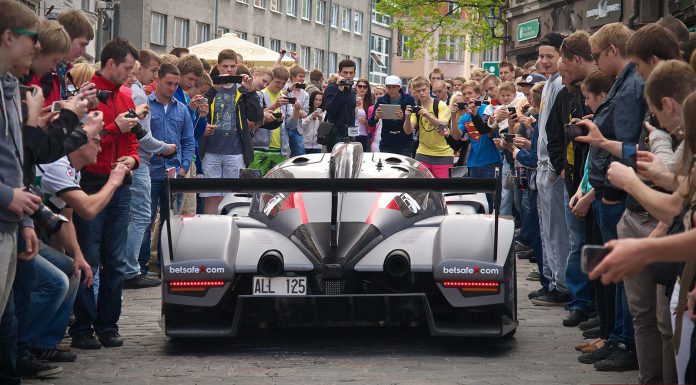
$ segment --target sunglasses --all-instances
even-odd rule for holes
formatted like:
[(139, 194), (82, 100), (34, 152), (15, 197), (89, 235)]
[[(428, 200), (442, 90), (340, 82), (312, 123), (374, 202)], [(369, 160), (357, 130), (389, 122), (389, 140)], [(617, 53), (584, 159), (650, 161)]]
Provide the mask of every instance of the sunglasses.
[(610, 45), (603, 48), (597, 53), (591, 53), (591, 56), (594, 61), (597, 62), (601, 56), (602, 53), (607, 49), (611, 47), (611, 45)]
[(38, 32), (36, 31), (27, 30), (23, 29), (13, 29), (12, 32), (16, 34), (29, 36), (32, 40), (34, 44), (37, 44), (39, 39)]
[(355, 86), (358, 88), (365, 89), (369, 88), (368, 87), (368, 86), (363, 84), (359, 84)]
[(566, 39), (565, 38), (562, 42), (561, 46), (561, 50), (570, 52), (572, 55), (577, 56), (582, 58), (583, 56), (578, 53), (574, 50), (569, 47), (566, 43)]

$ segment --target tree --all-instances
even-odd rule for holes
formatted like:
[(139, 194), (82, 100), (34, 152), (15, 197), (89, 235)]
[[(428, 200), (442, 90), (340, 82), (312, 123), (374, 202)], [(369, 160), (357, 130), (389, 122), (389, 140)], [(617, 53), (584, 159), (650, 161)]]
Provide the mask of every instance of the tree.
[[(493, 38), (488, 20), (492, 15), (500, 15), (504, 0), (376, 0), (375, 8), (379, 12), (389, 16), (394, 20), (390, 26), (398, 29), (403, 39), (405, 51), (413, 52), (419, 58), (426, 54), (442, 56), (450, 54), (454, 51), (467, 50), (473, 52), (499, 47), (503, 42), (500, 38)], [(496, 20), (496, 35), (501, 36), (505, 34), (504, 27), (502, 20)], [(434, 41), (436, 32), (439, 32), (440, 40)]]

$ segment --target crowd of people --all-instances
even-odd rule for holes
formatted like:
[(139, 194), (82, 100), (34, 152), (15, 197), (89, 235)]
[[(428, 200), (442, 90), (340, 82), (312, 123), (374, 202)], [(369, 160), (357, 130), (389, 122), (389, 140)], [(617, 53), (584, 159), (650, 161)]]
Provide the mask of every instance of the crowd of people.
[[(262, 175), (290, 156), (331, 151), (335, 144), (347, 140), (360, 142), (365, 152), (387, 152), (415, 158), (437, 178), (448, 178), (454, 166), (471, 178), (502, 178), (500, 214), (514, 217), (519, 229), (513, 249), (516, 257), (537, 263), (528, 280), (539, 280), (540, 288), (528, 295), (533, 305), (562, 306), (569, 312), (561, 324), (580, 328), (587, 341), (576, 346), (580, 361), (602, 371), (637, 370), (640, 383), (693, 383), (696, 379), (696, 361), (692, 361), (696, 266), (693, 252), (696, 191), (694, 162), (696, 151), (696, 55), (691, 55), (688, 29), (676, 19), (666, 18), (633, 31), (620, 23), (607, 24), (591, 35), (581, 30), (567, 36), (551, 32), (541, 39), (537, 60), (520, 67), (502, 60), (497, 76), (477, 67), (469, 77), (447, 78), (441, 70), (404, 82), (392, 74), (379, 86), (356, 76), (356, 63), (349, 59), (341, 61), (335, 74), (279, 64), (272, 67), (245, 67), (241, 56), (231, 49), (220, 50), (214, 66), (181, 48), (161, 56), (150, 50), (137, 50), (126, 40), (117, 38), (103, 46), (96, 65), (84, 61), (85, 48), (94, 37), (90, 22), (80, 10), (63, 11), (56, 21), (42, 20), (18, 1), (0, 0), (0, 92), (2, 133), (0, 137), (0, 310), (0, 382), (19, 383), (22, 378), (49, 377), (63, 371), (55, 363), (75, 361), (76, 352), (58, 347), (67, 328), (74, 349), (97, 349), (123, 345), (118, 326), (123, 290), (161, 285), (156, 275), (160, 258), (159, 225), (168, 217), (171, 203), (182, 213), (216, 214), (223, 195), (214, 193), (184, 194), (172, 200), (166, 193), (166, 178), (237, 178), (258, 169)], [(609, 253), (587, 276), (580, 263), (583, 245), (605, 245)]]

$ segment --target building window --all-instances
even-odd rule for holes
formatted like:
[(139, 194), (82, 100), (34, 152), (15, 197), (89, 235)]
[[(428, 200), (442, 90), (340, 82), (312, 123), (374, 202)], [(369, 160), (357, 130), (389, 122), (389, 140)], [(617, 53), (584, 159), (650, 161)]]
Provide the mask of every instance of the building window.
[(449, 35), (440, 35), (440, 42), (441, 48), (438, 56), (438, 60), (442, 61), (455, 62), (463, 62), (463, 50), (460, 43), (460, 38)]
[(216, 37), (219, 37), (230, 32), (230, 29), (225, 27), (218, 27), (218, 29)]
[(388, 16), (384, 14), (377, 11), (375, 6), (376, 4), (376, 0), (372, 0), (372, 22), (384, 26), (389, 26), (391, 23), (391, 18)]
[(90, 10), (91, 8), (91, 0), (82, 0), (81, 3), (81, 9), (84, 10)]
[(197, 23), (197, 44), (199, 44), (207, 41), (210, 40), (210, 25), (206, 23)]
[(342, 11), (342, 29), (346, 31), (350, 31), (351, 29), (351, 10), (346, 8), (345, 7)]
[(325, 51), (320, 49), (315, 49), (315, 53), (314, 57), (313, 68), (315, 68), (320, 69), (323, 73), (324, 69), (324, 57)]
[(279, 13), (282, 12), (282, 0), (270, 0), (270, 9), (271, 11)]
[(285, 48), (287, 52), (297, 51), (296, 50), (296, 44), (291, 42), (286, 42), (285, 44)]
[(317, 0), (316, 5), (316, 22), (320, 24), (324, 24), (325, 22), (326, 5), (326, 1), (324, 0)]
[(281, 41), (277, 39), (270, 39), (270, 49), (276, 52), (280, 52), (281, 48)]
[(298, 0), (287, 0), (286, 3), (286, 14), (293, 17), (296, 17), (297, 1)]
[(355, 11), (354, 14), (354, 32), (357, 34), (362, 35), (363, 14), (362, 12)]
[(166, 15), (160, 14), (161, 13), (152, 12), (151, 17), (151, 27), (150, 42), (153, 44), (164, 46), (166, 45)]
[(369, 77), (369, 81), (379, 84), (383, 84), (389, 70), (390, 40), (389, 38), (377, 35), (372, 35), (370, 45)]
[(337, 72), (338, 54), (334, 52), (330, 52), (329, 55), (328, 69), (328, 73), (333, 73)]
[(306, 46), (301, 46), (300, 59), (301, 66), (306, 70), (310, 69), (311, 57), (311, 48)]
[(253, 43), (258, 45), (260, 46), (264, 46), (264, 44), (265, 40), (263, 36), (259, 36), (255, 35), (253, 37)]
[(353, 60), (354, 61), (356, 65), (355, 70), (355, 78), (361, 78), (360, 73), (361, 73), (362, 63), (362, 59), (357, 57), (354, 57)]
[(248, 0), (237, 0), (237, 2), (245, 4), (248, 4)]
[(330, 22), (330, 26), (336, 28), (338, 27), (339, 7), (337, 4), (332, 4), (331, 7)]
[(245, 32), (240, 31), (236, 31), (237, 36), (241, 39), (246, 40), (248, 40), (248, 34)]
[(455, 15), (459, 13), (459, 9), (460, 9), (459, 5), (455, 2), (452, 2), (448, 3), (448, 13), (452, 15)]
[(175, 32), (174, 47), (188, 47), (189, 35), (189, 20), (180, 18), (174, 18), (175, 27)]
[(401, 56), (402, 60), (414, 60), (414, 54), (412, 50), (408, 49), (406, 45), (408, 42), (408, 37), (406, 36), (401, 35)]
[(312, 0), (302, 0), (302, 11), (301, 16), (302, 18), (307, 20), (311, 20), (312, 6)]
[(264, 0), (254, 0), (254, 6), (256, 7), (265, 9), (266, 5), (266, 1)]

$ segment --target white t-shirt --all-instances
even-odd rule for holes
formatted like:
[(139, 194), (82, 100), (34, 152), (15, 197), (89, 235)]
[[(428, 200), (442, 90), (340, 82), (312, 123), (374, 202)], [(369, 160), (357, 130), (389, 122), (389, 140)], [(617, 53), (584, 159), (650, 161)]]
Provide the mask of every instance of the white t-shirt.
[(52, 163), (48, 164), (43, 164), (39, 167), (43, 170), (41, 180), (41, 185), (43, 192), (50, 195), (49, 200), (56, 208), (60, 210), (67, 206), (67, 203), (60, 198), (61, 194), (67, 191), (76, 190), (80, 190), (80, 173), (72, 166), (67, 155)]

